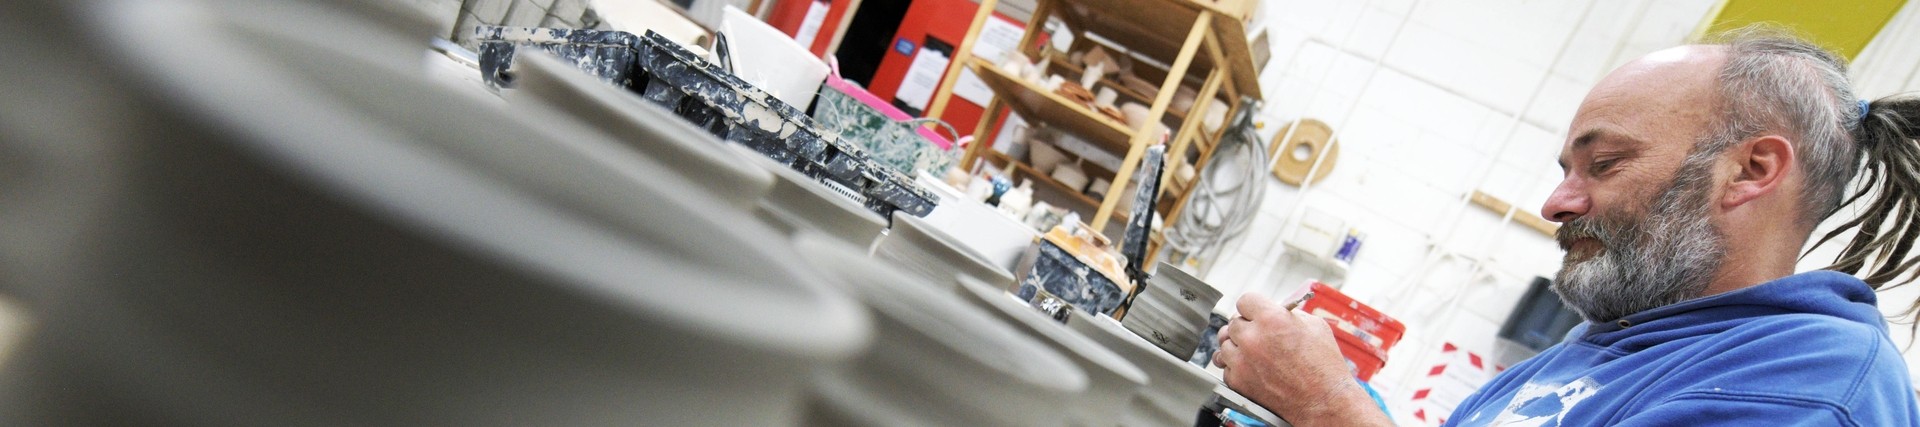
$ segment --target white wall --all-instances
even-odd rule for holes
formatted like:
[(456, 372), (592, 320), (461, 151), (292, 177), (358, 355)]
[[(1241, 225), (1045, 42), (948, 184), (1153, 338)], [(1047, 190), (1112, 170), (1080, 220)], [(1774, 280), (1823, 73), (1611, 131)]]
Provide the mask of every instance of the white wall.
[(1301, 205), (1338, 215), (1369, 235), (1342, 291), (1384, 310), (1407, 324), (1409, 331), (1374, 382), (1393, 405), (1405, 400), (1429, 356), (1445, 341), (1510, 362), (1527, 354), (1496, 348), (1496, 331), (1533, 276), (1550, 276), (1558, 268), (1560, 252), (1548, 237), (1463, 202), (1463, 195), (1477, 188), (1535, 213), (1561, 176), (1554, 163), (1568, 122), (1588, 87), (1621, 62), (1683, 41), (1712, 6), (1713, 0), (1648, 1), (1378, 0), (1371, 2), (1271, 0), (1262, 8), (1275, 53), (1260, 81), (1267, 100), (1268, 132), (1294, 117), (1320, 118), (1335, 127), (1341, 145), (1338, 163), (1327, 180), (1303, 193), (1269, 178), (1267, 198), (1249, 232), (1222, 251), (1204, 277), (1227, 293), (1222, 311), (1243, 291), (1283, 296), (1308, 277), (1329, 278), (1286, 257), (1276, 243)]
[[(1909, 1), (1895, 16), (1853, 62), (1850, 71), (1856, 95), (1864, 99), (1875, 99), (1894, 94), (1920, 92), (1920, 2)], [(1920, 284), (1897, 287), (1880, 293), (1880, 305), (1883, 312), (1890, 316), (1897, 316), (1920, 296)], [(1890, 327), (1895, 343), (1902, 348), (1909, 366), (1920, 367), (1920, 351), (1911, 346), (1914, 337), (1909, 331), (1909, 325), (1895, 324)], [(1803, 259), (1797, 269), (1803, 271), (1821, 268), (1828, 264), (1838, 252), (1838, 245), (1831, 244)], [(1850, 218), (1855, 212), (1850, 210), (1836, 215), (1826, 223), (1831, 226)]]

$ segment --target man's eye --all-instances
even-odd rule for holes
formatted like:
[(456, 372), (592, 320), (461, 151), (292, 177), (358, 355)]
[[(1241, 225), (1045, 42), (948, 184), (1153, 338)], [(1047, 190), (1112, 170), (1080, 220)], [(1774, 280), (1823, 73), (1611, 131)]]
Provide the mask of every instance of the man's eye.
[(1605, 160), (1595, 161), (1591, 166), (1591, 174), (1598, 175), (1610, 170), (1619, 161), (1616, 159), (1609, 159)]

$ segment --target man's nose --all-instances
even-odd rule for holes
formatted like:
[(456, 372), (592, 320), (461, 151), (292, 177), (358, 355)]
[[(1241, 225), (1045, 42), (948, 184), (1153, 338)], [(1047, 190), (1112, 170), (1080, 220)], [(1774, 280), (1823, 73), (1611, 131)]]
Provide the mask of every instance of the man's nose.
[(1591, 199), (1582, 191), (1576, 187), (1574, 180), (1568, 179), (1561, 182), (1555, 189), (1542, 207), (1541, 213), (1542, 217), (1557, 222), (1564, 223), (1578, 218), (1587, 214), (1591, 208)]

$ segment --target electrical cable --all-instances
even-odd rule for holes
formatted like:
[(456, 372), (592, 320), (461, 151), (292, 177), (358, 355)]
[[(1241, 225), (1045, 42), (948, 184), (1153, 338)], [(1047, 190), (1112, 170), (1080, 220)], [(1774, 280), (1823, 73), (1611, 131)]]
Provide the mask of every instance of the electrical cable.
[[(1264, 179), (1269, 162), (1254, 125), (1254, 114), (1259, 108), (1259, 102), (1243, 98), (1241, 108), (1215, 150), (1213, 158), (1194, 179), (1198, 180), (1181, 217), (1175, 219), (1165, 234), (1166, 246), (1190, 257), (1208, 258), (1234, 236), (1240, 235), (1249, 227), (1264, 196), (1266, 187)], [(1239, 180), (1222, 183), (1220, 178), (1233, 177), (1232, 173), (1244, 174)]]

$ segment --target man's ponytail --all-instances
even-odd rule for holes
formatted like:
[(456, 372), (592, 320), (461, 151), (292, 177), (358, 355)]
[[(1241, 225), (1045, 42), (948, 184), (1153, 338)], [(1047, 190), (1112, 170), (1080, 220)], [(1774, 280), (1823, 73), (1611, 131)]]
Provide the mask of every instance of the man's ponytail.
[[(1920, 96), (1907, 95), (1884, 98), (1863, 105), (1862, 112), (1851, 128), (1851, 134), (1863, 157), (1863, 172), (1852, 192), (1840, 206), (1845, 207), (1864, 201), (1858, 208), (1858, 215), (1823, 236), (1815, 246), (1839, 236), (1852, 229), (1857, 230), (1846, 244), (1842, 252), (1827, 269), (1860, 276), (1877, 290), (1898, 286), (1914, 280), (1920, 259), (1911, 257), (1916, 241), (1920, 239), (1920, 140)], [(1920, 310), (1920, 300), (1905, 310), (1909, 315)]]

